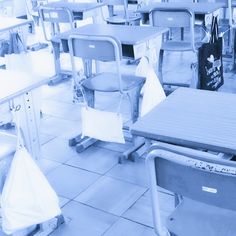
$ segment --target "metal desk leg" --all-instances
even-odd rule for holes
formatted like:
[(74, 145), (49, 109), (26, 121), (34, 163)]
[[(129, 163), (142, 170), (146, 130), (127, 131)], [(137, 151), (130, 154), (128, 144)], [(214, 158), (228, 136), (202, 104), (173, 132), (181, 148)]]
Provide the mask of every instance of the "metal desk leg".
[(28, 150), (34, 159), (36, 160), (40, 159), (41, 155), (40, 141), (39, 138), (39, 130), (40, 112), (40, 108), (36, 106), (35, 105), (34, 101), (36, 97), (36, 93), (34, 96), (32, 92), (28, 92), (16, 100), (21, 106), (20, 113), (20, 124), (19, 124), (23, 132), (25, 141), (26, 142), (26, 146)]

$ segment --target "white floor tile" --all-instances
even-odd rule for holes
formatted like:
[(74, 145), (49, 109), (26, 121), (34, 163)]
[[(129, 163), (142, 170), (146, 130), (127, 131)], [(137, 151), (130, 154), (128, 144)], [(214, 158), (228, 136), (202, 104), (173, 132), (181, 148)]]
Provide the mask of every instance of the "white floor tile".
[(62, 165), (57, 168), (48, 174), (47, 177), (52, 186), (59, 196), (66, 197), (64, 198), (72, 199), (79, 195), (81, 192), (85, 190), (93, 183), (99, 178), (99, 175), (83, 170), (65, 165)]
[(154, 229), (150, 228), (134, 222), (121, 218), (103, 235), (106, 236), (156, 236)]
[(123, 214), (127, 209), (137, 201), (146, 190), (147, 189), (125, 182), (124, 182), (107, 177), (102, 177), (85, 191), (76, 198), (75, 200), (96, 208), (119, 216)]
[(118, 163), (118, 153), (116, 152), (101, 148), (91, 146), (87, 149), (81, 153), (77, 153), (77, 155), (69, 160), (66, 164), (84, 169), (101, 174), (105, 174), (108, 171)]
[(66, 224), (62, 225), (59, 229), (52, 234), (54, 236), (80, 236), (78, 235), (85, 236), (99, 236), (103, 234), (107, 229), (113, 225), (118, 218), (115, 216), (95, 209), (84, 205), (73, 201), (69, 203), (63, 208), (63, 213), (65, 216), (70, 218), (70, 221)]

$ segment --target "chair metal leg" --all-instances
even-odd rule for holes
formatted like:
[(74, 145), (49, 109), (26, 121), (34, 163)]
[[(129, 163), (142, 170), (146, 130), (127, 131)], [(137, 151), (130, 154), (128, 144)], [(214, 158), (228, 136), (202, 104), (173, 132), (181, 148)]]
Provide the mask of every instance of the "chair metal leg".
[(134, 89), (128, 93), (128, 97), (131, 105), (131, 117), (132, 123), (136, 122), (138, 118), (139, 114), (139, 100), (140, 94), (143, 84), (141, 85), (137, 88)]
[[(145, 139), (137, 137), (132, 137), (133, 146), (129, 149), (122, 153), (119, 157), (119, 161), (117, 161), (121, 164), (122, 163), (124, 159), (129, 159), (133, 161), (135, 161), (135, 158), (137, 158), (139, 153), (137, 150), (142, 147), (145, 143)], [(138, 118), (139, 114), (139, 99), (141, 90), (143, 86), (143, 84), (140, 85), (140, 86), (132, 90), (128, 95), (129, 100), (131, 105), (131, 117), (132, 123), (136, 122)], [(131, 155), (134, 153), (136, 153), (136, 155)], [(140, 153), (140, 155), (139, 158), (141, 155)]]
[(191, 63), (192, 77), (190, 85), (191, 88), (199, 88), (200, 84), (198, 83), (200, 83), (198, 73), (198, 62), (194, 62), (196, 63)]
[[(69, 140), (69, 146), (76, 146), (76, 151), (79, 153), (83, 152), (86, 149), (96, 142), (97, 140), (92, 138), (86, 137), (82, 137), (82, 135), (81, 134), (77, 135), (77, 136), (70, 139)], [(95, 103), (94, 97), (94, 91), (86, 88), (84, 86), (84, 91), (86, 99), (86, 102), (89, 107), (94, 107)]]
[(181, 27), (181, 41), (185, 40), (184, 39), (184, 29), (185, 28)]
[(234, 29), (232, 29), (232, 46), (231, 44), (232, 50), (232, 69), (235, 70), (236, 69), (235, 60), (235, 55), (236, 47), (235, 49), (236, 39), (236, 30)]
[(133, 137), (133, 146), (129, 149), (124, 152), (120, 155), (119, 154), (119, 158), (118, 163), (121, 164), (122, 164), (123, 161), (128, 159), (132, 161), (136, 161), (134, 160), (138, 157), (137, 156), (133, 156), (132, 154), (142, 147), (145, 143), (145, 139), (138, 137)]
[(86, 100), (88, 106), (90, 107), (94, 107), (95, 105), (95, 95), (94, 90), (86, 89), (88, 88), (83, 87)]
[(159, 79), (161, 83), (162, 85), (163, 83), (163, 67), (162, 69), (163, 65), (163, 60), (164, 54), (164, 50), (160, 49), (159, 56), (158, 72)]

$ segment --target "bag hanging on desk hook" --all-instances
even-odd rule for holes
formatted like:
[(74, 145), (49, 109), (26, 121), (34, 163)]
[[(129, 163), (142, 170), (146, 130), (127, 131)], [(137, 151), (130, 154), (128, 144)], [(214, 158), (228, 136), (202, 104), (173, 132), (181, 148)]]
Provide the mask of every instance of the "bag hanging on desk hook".
[(17, 144), (17, 149), (13, 159), (3, 188), (1, 200), (2, 214), (2, 225), (3, 231), (7, 234), (11, 234), (26, 228), (49, 220), (61, 214), (58, 197), (37, 165), (34, 161), (25, 147), (23, 133), (18, 124), (19, 124), (18, 112), (15, 112), (17, 124), (17, 135), (18, 139)]
[(18, 32), (11, 32), (10, 34), (9, 45), (9, 49), (8, 54), (20, 54), (21, 52), (25, 52), (26, 50), (25, 46)]
[[(110, 142), (125, 143), (125, 141), (123, 131), (123, 121), (122, 116), (120, 112), (114, 112), (104, 111), (89, 107), (87, 101), (85, 97), (85, 94), (83, 94), (85, 103), (83, 107), (81, 108), (82, 120), (82, 136), (86, 136), (89, 137), (103, 141)], [(120, 110), (121, 103), (124, 95), (122, 93), (119, 103), (118, 110)]]
[(224, 83), (223, 71), (222, 52), (223, 45), (222, 42), (222, 37), (219, 37), (218, 22), (218, 21), (217, 17), (213, 16), (212, 20), (210, 41), (207, 43), (202, 44), (202, 45), (199, 49), (198, 57), (198, 61), (199, 69), (198, 67), (199, 75), (199, 88), (201, 89), (210, 90), (214, 91), (219, 89)]

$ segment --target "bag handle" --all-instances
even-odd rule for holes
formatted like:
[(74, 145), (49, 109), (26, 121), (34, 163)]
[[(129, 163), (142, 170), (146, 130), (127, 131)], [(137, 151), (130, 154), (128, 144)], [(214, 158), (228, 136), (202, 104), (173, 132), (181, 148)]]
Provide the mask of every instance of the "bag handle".
[(215, 42), (219, 39), (218, 32), (219, 31), (218, 28), (218, 18), (217, 16), (213, 16), (212, 20), (211, 31), (210, 43), (214, 43)]
[(24, 147), (25, 147), (25, 142), (26, 144), (24, 134), (22, 128), (20, 126), (20, 113), (21, 105), (14, 106), (14, 104), (11, 104), (11, 109), (13, 112), (13, 114), (16, 126), (17, 140), (17, 149)]

